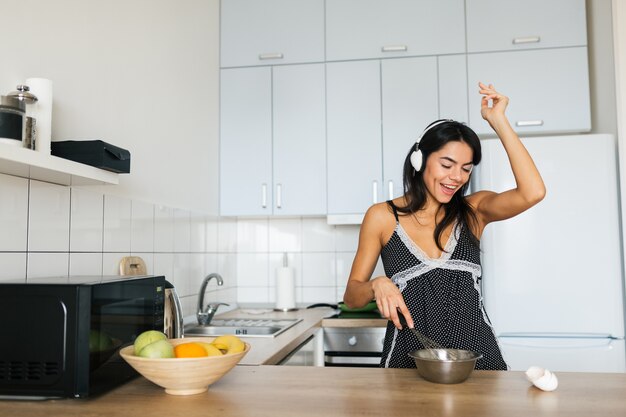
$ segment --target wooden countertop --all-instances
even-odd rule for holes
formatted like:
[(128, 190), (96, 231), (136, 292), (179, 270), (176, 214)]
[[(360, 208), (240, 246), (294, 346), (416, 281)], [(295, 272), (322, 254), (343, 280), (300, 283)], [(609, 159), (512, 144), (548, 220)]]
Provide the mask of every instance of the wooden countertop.
[(559, 387), (555, 392), (544, 392), (530, 386), (522, 372), (475, 371), (465, 383), (450, 385), (434, 384), (423, 380), (411, 369), (295, 367), (286, 366), (238, 366), (202, 394), (182, 397), (167, 395), (163, 389), (140, 377), (100, 397), (83, 400), (21, 401), (0, 401), (0, 416), (48, 417), (75, 416), (103, 417), (108, 416), (195, 417), (217, 415), (224, 417), (266, 416), (270, 417), (343, 416), (444, 416), (517, 417), (558, 416), (605, 417), (626, 415), (626, 403), (623, 399), (626, 388), (626, 374), (558, 373)]

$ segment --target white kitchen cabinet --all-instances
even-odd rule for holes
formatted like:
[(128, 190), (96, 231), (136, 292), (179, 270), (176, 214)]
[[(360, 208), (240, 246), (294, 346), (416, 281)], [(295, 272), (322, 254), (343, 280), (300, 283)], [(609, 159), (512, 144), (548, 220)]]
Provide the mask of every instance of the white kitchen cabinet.
[(371, 204), (381, 201), (383, 197), (382, 188), (381, 98), (380, 81), (380, 60), (332, 63), (327, 64), (327, 124), (328, 214), (351, 214), (364, 213)]
[(460, 122), (469, 123), (468, 112), (468, 96), (467, 73), (467, 62), (465, 53), (457, 55), (447, 55), (437, 57), (438, 61), (439, 117), (441, 118), (452, 119)]
[(421, 132), (427, 125), (439, 118), (439, 109), (437, 71), (437, 57), (420, 57), (385, 60), (381, 60), (382, 90), (383, 159), (384, 199), (390, 199), (403, 195), (403, 187), (402, 176), (405, 159), (410, 149)]
[(324, 0), (221, 0), (221, 67), (228, 67), (319, 62), (324, 62)]
[(405, 56), (416, 56), (461, 53), (465, 53), (465, 21), (463, 0), (326, 0), (326, 59), (330, 61)]
[[(467, 114), (467, 89), (465, 83), (465, 57), (461, 55), (441, 64), (437, 57), (424, 57), (327, 63), (328, 126), (328, 213), (332, 215), (345, 214), (363, 214), (371, 204), (403, 195), (402, 175), (405, 158), (417, 138), (426, 126), (441, 117), (453, 118)], [(441, 114), (440, 90), (446, 92), (446, 114)], [(442, 68), (446, 69), (441, 77), (438, 70)], [(449, 87), (443, 88), (442, 83), (451, 83)]]
[(513, 127), (520, 135), (574, 132), (588, 132), (591, 127), (587, 47), (576, 47), (477, 54), (468, 54), (468, 86), (470, 117), (470, 126), (479, 134), (492, 135), (493, 131), (480, 115), (480, 100), (477, 91), (477, 82), (493, 83), (496, 88), (510, 97), (511, 101), (507, 109), (507, 115)]
[(552, 0), (548, 1), (540, 0), (471, 0), (466, 2), (467, 36), (467, 48), (469, 53), (476, 52), (499, 51), (526, 49), (583, 46), (587, 45), (585, 0)]
[(324, 64), (312, 64), (280, 67), (257, 67), (226, 69), (221, 70), (220, 211), (222, 215), (242, 216), (247, 215), (320, 215), (326, 213), (325, 114)]
[(277, 215), (326, 215), (326, 152), (325, 71), (324, 64), (310, 64), (308, 65), (282, 66), (273, 68), (273, 178), (274, 186), (273, 213)]
[(221, 69), (220, 118), (220, 211), (222, 215), (240, 215), (247, 214), (254, 215), (271, 214), (272, 167), (271, 162), (272, 150), (271, 67)]

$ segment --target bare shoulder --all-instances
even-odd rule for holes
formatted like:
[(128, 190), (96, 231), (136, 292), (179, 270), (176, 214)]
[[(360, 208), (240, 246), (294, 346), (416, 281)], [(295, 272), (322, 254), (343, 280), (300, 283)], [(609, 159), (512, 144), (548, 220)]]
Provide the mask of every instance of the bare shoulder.
[(392, 209), (386, 202), (383, 202), (372, 205), (367, 211), (363, 220), (362, 229), (367, 229), (370, 233), (374, 233), (383, 241), (392, 233), (395, 227), (395, 218)]
[(364, 221), (373, 222), (377, 224), (381, 224), (390, 223), (395, 224), (395, 220), (392, 209), (386, 202), (383, 202), (372, 205), (367, 211), (365, 215)]

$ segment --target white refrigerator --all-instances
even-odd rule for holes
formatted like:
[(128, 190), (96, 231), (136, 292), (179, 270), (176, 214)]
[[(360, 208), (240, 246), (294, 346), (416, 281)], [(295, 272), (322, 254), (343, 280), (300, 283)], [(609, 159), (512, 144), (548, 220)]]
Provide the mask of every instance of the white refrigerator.
[[(604, 134), (582, 135), (526, 138), (522, 140), (533, 158), (546, 184), (547, 194), (541, 203), (514, 218), (487, 225), (481, 240), (483, 274), (482, 285), (485, 307), (499, 341), (505, 359), (512, 370), (525, 370), (533, 364), (556, 371), (601, 372), (626, 372), (626, 354), (624, 340), (624, 294), (618, 189), (617, 150), (614, 136)], [(502, 191), (516, 186), (505, 151), (497, 138), (482, 141), (483, 159), (473, 175), (472, 189)]]

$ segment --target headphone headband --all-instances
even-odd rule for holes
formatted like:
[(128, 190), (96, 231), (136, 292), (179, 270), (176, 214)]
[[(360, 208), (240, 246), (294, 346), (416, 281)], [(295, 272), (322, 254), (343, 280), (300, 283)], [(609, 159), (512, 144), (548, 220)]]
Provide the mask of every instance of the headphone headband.
[(415, 148), (411, 155), (410, 159), (411, 163), (417, 173), (420, 171), (422, 163), (422, 153), (419, 147), (420, 142), (424, 135), (431, 129), (441, 124), (454, 121), (450, 119), (444, 119), (433, 123), (425, 128), (425, 129), (416, 141)]

